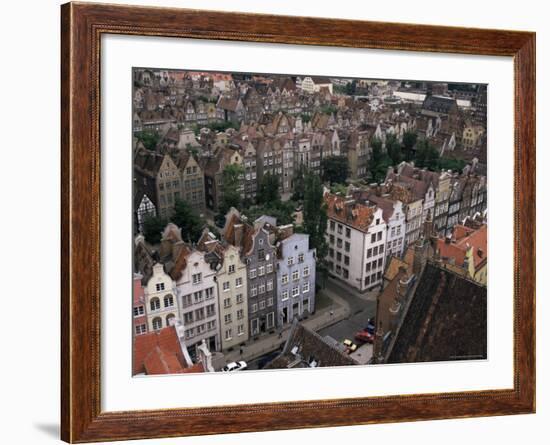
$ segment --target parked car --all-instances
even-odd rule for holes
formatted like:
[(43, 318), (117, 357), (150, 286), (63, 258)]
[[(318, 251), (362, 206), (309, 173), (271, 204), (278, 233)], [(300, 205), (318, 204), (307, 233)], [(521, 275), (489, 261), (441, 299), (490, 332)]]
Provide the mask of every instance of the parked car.
[(243, 370), (247, 368), (247, 363), (244, 361), (241, 361), (237, 362), (233, 362), (229, 363), (225, 366), (222, 369), (223, 372), (228, 372), (239, 371)]
[(363, 329), (365, 330), (360, 331), (355, 334), (355, 340), (359, 341), (363, 343), (373, 343), (374, 339), (374, 337), (373, 333), (369, 332), (368, 329)]
[(345, 339), (343, 342), (344, 345), (348, 354), (354, 352), (357, 348), (358, 346), (350, 340), (349, 339)]
[(374, 335), (375, 329), (375, 318), (370, 318), (368, 321), (367, 325), (365, 328), (369, 333)]

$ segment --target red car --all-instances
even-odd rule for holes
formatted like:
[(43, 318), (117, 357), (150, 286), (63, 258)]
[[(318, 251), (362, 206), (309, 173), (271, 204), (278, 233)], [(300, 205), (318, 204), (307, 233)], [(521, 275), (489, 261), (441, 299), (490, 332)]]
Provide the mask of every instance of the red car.
[(373, 343), (374, 339), (374, 335), (366, 330), (364, 330), (360, 331), (355, 334), (355, 339), (358, 341), (365, 343)]

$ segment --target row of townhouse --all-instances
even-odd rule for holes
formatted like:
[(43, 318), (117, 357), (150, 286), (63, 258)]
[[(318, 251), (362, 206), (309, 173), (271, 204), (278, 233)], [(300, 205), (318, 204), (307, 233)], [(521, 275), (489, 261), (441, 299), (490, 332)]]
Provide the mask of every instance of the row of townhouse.
[(384, 184), (368, 186), (362, 189), (350, 188), (348, 197), (326, 193), (325, 200), (327, 207), (328, 222), (326, 235), (329, 249), (327, 259), (330, 273), (362, 291), (381, 285), (383, 272), (389, 256), (402, 257), (406, 249), (424, 235), (427, 222), (433, 234), (442, 237), (452, 235), (458, 225), (470, 218), (479, 217), (486, 220), (486, 178), (472, 173), (472, 166), (467, 166), (464, 172), (459, 175), (446, 172), (431, 172), (414, 168), (412, 164), (402, 163), (397, 167), (397, 171), (390, 167)]
[[(168, 224), (163, 233), (160, 247), (155, 254), (143, 255), (149, 249), (142, 236), (136, 237), (136, 267), (141, 273), (134, 275), (134, 335), (139, 335), (176, 324), (181, 324), (187, 348), (192, 359), (196, 359), (201, 344), (205, 341), (211, 351), (224, 351), (237, 347), (250, 339), (279, 328), (297, 318), (307, 317), (315, 311), (315, 250), (309, 248), (309, 235), (293, 233), (292, 226), (278, 226), (273, 218), (263, 217), (251, 224), (233, 208), (227, 216), (224, 239), (220, 240), (205, 229), (197, 245), (193, 248), (183, 242), (181, 232), (173, 223)], [(154, 255), (159, 261), (150, 260)]]

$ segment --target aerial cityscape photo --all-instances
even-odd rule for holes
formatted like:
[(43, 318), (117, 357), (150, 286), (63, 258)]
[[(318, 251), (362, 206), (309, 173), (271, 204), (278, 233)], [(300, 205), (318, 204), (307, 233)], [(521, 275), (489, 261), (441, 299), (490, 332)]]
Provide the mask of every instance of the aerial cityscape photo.
[(323, 77), (298, 74), (283, 75), (134, 68), (132, 72), (133, 235), (132, 376), (290, 369), (487, 359), (487, 85), (437, 81)]

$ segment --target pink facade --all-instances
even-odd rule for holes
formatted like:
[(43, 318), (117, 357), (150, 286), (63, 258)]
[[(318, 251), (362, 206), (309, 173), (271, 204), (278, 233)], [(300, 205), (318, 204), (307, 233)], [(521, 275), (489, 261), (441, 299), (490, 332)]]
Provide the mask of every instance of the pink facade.
[(133, 282), (133, 306), (132, 310), (133, 320), (133, 329), (134, 335), (140, 335), (145, 333), (148, 331), (147, 324), (147, 310), (145, 302), (144, 288), (141, 283), (142, 275), (134, 273)]

